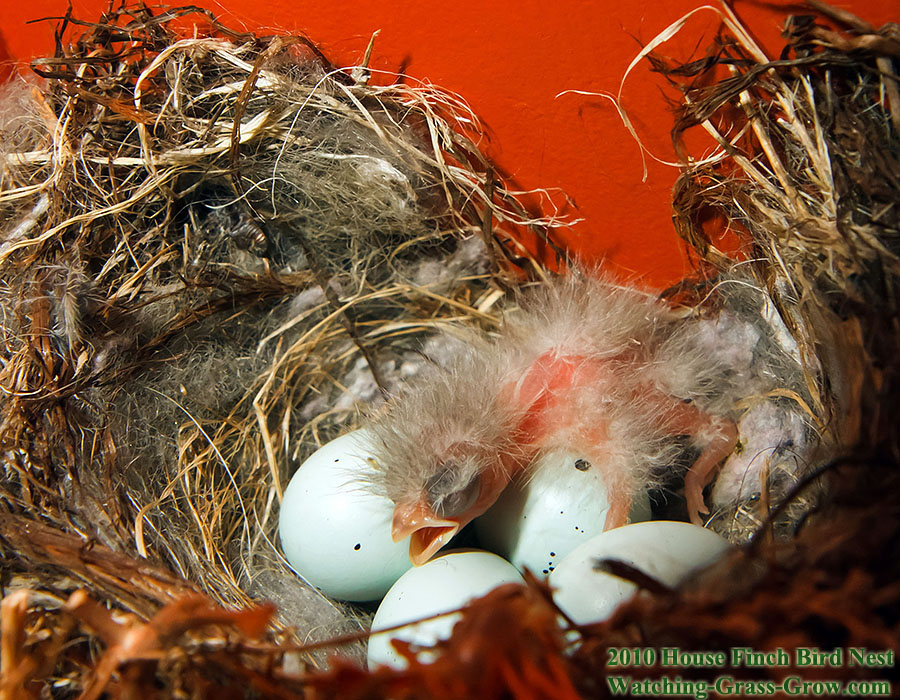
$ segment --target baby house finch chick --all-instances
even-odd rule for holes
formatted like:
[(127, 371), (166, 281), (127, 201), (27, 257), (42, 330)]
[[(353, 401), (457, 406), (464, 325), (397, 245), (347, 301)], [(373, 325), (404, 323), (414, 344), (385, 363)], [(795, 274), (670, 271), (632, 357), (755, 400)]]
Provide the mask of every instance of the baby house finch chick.
[(694, 522), (705, 509), (701, 492), (719, 462), (732, 452), (737, 437), (733, 422), (716, 413), (722, 372), (695, 340), (694, 325), (681, 320), (665, 305), (645, 293), (574, 274), (522, 294), (519, 310), (509, 314), (496, 338), (472, 337), (444, 367), (436, 368), (393, 401), (374, 425), (380, 467), (373, 479), (377, 488), (394, 501), (393, 534), (396, 541), (411, 534), (410, 559), (423, 564), (460, 529), (489, 508), (515, 475), (528, 467), (542, 452), (561, 449), (578, 453), (600, 469), (608, 488), (610, 507), (604, 526), (608, 529), (625, 524), (633, 495), (653, 482), (684, 448), (673, 437), (687, 434), (700, 453), (685, 479), (686, 500)]

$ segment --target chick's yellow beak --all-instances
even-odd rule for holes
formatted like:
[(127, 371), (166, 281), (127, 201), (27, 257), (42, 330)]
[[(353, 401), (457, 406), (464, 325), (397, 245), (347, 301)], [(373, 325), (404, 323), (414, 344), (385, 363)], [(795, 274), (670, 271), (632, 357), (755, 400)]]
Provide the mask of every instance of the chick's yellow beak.
[(510, 476), (500, 473), (482, 474), (480, 491), (475, 503), (464, 512), (457, 515), (445, 517), (438, 516), (423, 494), (416, 501), (396, 503), (392, 521), (392, 536), (394, 541), (398, 542), (409, 536), (410, 540), (409, 556), (412, 563), (417, 566), (424, 564), (455, 536), (459, 530), (476, 517), (484, 513), (497, 499), (509, 482)]
[(396, 543), (410, 536), (410, 561), (417, 566), (425, 563), (459, 531), (461, 524), (457, 518), (442, 518), (436, 515), (429, 504), (422, 498), (412, 503), (400, 503), (395, 506), (392, 523), (392, 538)]

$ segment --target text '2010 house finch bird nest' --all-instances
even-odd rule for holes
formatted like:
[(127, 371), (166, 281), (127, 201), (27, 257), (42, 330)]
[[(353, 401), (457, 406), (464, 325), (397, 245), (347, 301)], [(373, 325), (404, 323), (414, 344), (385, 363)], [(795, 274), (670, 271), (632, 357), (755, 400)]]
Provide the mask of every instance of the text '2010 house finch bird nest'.
[[(0, 101), (3, 315), (1, 532), (3, 558), (2, 695), (209, 695), (229, 688), (268, 697), (569, 697), (605, 695), (606, 648), (627, 645), (708, 648), (853, 645), (896, 650), (900, 602), (896, 589), (898, 516), (893, 413), (900, 154), (897, 33), (821, 7), (842, 32), (809, 18), (792, 18), (782, 59), (769, 61), (726, 10), (722, 32), (705, 58), (677, 67), (648, 54), (684, 96), (676, 129), (705, 128), (719, 150), (686, 163), (674, 197), (677, 229), (698, 254), (704, 277), (669, 291), (668, 304), (597, 281), (550, 283), (520, 297), (507, 293), (517, 265), (538, 279), (559, 215), (532, 215), (503, 184), (478, 149), (479, 123), (460, 99), (426, 86), (377, 85), (365, 69), (337, 71), (307, 39), (237, 34), (193, 8), (161, 11), (135, 5), (111, 12), (96, 24), (61, 18), (58, 55), (34, 62), (42, 81), (12, 83)], [(431, 434), (442, 459), (415, 461), (376, 485), (398, 504), (436, 509), (448, 524), (424, 528), (429, 537), (463, 524), (485, 487), (561, 439), (595, 445), (615, 436), (621, 452), (597, 455), (622, 502), (610, 512), (619, 519), (638, 484), (672, 488), (659, 470), (686, 451), (686, 468), (717, 446), (726, 458), (708, 495), (699, 491), (716, 470), (703, 468), (687, 495), (692, 511), (711, 510), (709, 525), (745, 547), (677, 591), (625, 567), (608, 565), (646, 590), (604, 624), (564, 624), (543, 582), (501, 588), (474, 604), (431, 663), (368, 673), (344, 660), (322, 669), (322, 650), (364, 639), (366, 611), (330, 601), (287, 570), (274, 543), (276, 514), (293, 462), (357, 422), (358, 403), (377, 407), (384, 395), (399, 396), (376, 425), (390, 454), (429, 455), (419, 438)], [(484, 425), (427, 394), (453, 373), (467, 379), (465, 400), (501, 401), (498, 422)], [(726, 256), (707, 237), (703, 223), (718, 216), (743, 242), (741, 256)], [(605, 397), (614, 401), (586, 428), (570, 405), (595, 407)], [(767, 448), (772, 425), (780, 446), (762, 466), (749, 455)], [(749, 679), (802, 669), (743, 669)], [(192, 35), (178, 30), (184, 17), (199, 24)], [(556, 212), (553, 195), (541, 192), (545, 211)], [(441, 329), (464, 342), (446, 343)]]

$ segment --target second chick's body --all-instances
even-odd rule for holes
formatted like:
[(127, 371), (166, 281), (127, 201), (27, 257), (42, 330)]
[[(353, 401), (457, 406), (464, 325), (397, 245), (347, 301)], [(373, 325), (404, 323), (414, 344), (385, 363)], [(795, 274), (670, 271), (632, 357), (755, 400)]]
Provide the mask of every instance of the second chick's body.
[(573, 274), (522, 294), (519, 310), (508, 314), (498, 335), (491, 339), (473, 335), (444, 367), (437, 368), (398, 397), (375, 423), (378, 469), (375, 486), (395, 503), (393, 528), (396, 540), (411, 535), (410, 556), (414, 563), (424, 563), (466, 523), (486, 511), (514, 476), (529, 467), (542, 452), (561, 449), (577, 453), (601, 469), (611, 497), (606, 529), (624, 525), (634, 493), (654, 483), (685, 447), (674, 437), (688, 435), (700, 454), (684, 480), (688, 508), (695, 522), (704, 508), (701, 491), (717, 465), (732, 452), (737, 437), (734, 425), (727, 415), (726, 373), (695, 338), (694, 328), (653, 297), (636, 290)]

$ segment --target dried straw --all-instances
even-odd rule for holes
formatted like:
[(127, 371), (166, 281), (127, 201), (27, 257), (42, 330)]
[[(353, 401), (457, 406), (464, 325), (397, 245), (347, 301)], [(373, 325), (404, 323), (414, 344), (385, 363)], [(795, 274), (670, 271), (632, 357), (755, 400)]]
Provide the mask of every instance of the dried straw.
[[(789, 18), (784, 28), (788, 43), (779, 60), (769, 60), (726, 8), (721, 12), (726, 28), (703, 58), (678, 66), (651, 54), (653, 68), (664, 74), (682, 95), (672, 138), (685, 166), (672, 194), (676, 230), (689, 244), (706, 271), (721, 280), (741, 278), (769, 294), (779, 318), (796, 342), (806, 378), (801, 395), (790, 398), (809, 414), (824, 446), (845, 451), (859, 446), (896, 451), (896, 433), (886, 420), (897, 397), (895, 363), (898, 340), (895, 324), (900, 224), (900, 138), (897, 131), (900, 103), (892, 61), (900, 54), (900, 37), (894, 24), (879, 30), (852, 16), (817, 2), (810, 4), (847, 33), (838, 32), (808, 16)], [(694, 157), (684, 144), (687, 131), (701, 129), (714, 142), (712, 151)], [(745, 522), (748, 529), (756, 529), (765, 517), (753, 516), (746, 504), (723, 516)], [(740, 243), (736, 256), (719, 249), (723, 229)], [(787, 491), (775, 489), (767, 507), (783, 499)]]
[[(305, 640), (359, 628), (354, 614), (298, 581), (274, 546), (278, 504), (291, 471), (318, 445), (355, 423), (360, 402), (375, 404), (425, 362), (417, 349), (437, 328), (460, 321), (491, 326), (502, 291), (501, 267), (537, 267), (518, 240), (533, 236), (548, 242), (553, 217), (532, 216), (498, 178), (477, 145), (484, 138), (477, 118), (460, 98), (425, 84), (374, 84), (365, 65), (354, 71), (336, 69), (304, 36), (263, 37), (231, 31), (199, 8), (165, 9), (119, 4), (95, 23), (60, 17), (56, 55), (33, 62), (41, 81), (19, 81), (4, 88), (0, 105), (0, 306), (2, 312), (0, 438), (3, 447), (0, 534), (8, 583), (61, 596), (77, 587), (144, 620), (184, 591), (202, 591), (218, 602), (247, 607), (257, 597), (273, 598)], [(192, 36), (178, 30), (183, 17), (197, 22)]]

